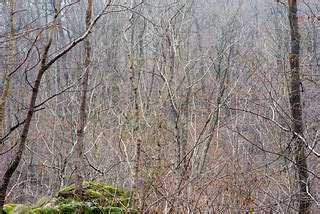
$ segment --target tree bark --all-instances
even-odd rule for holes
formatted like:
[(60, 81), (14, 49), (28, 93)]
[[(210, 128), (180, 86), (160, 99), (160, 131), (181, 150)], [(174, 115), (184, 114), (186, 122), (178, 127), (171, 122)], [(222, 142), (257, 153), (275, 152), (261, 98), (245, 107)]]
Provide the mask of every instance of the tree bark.
[[(131, 35), (132, 36), (130, 49), (128, 55), (129, 64), (130, 80), (131, 87), (133, 91), (134, 111), (134, 121), (133, 136), (136, 137), (135, 154), (135, 163), (134, 167), (133, 184), (133, 190), (131, 202), (132, 205), (139, 208), (138, 205), (139, 193), (138, 184), (140, 175), (141, 161), (141, 146), (140, 125), (140, 115), (139, 96), (139, 92), (136, 67), (135, 66), (133, 56), (133, 42), (134, 30), (132, 30)], [(133, 24), (132, 22), (132, 27), (134, 27)]]
[(297, 0), (288, 0), (289, 12), (290, 33), (291, 39), (291, 52), (289, 58), (290, 62), (291, 78), (290, 105), (291, 109), (292, 122), (293, 138), (296, 163), (298, 178), (299, 194), (298, 198), (299, 208), (299, 213), (302, 214), (306, 213), (310, 213), (310, 198), (307, 192), (308, 178), (308, 170), (306, 157), (305, 152), (304, 142), (296, 135), (304, 136), (304, 129), (301, 100), (300, 85), (301, 87), (300, 70), (300, 36), (298, 20), (297, 15)]
[[(16, 43), (15, 36), (14, 15), (14, 0), (10, 0), (10, 14), (9, 16), (10, 34), (8, 50), (7, 69), (4, 73), (3, 81), (1, 83), (3, 84), (1, 89), (0, 90), (0, 138), (3, 136), (4, 132), (4, 119), (5, 107), (9, 89), (10, 87), (10, 83), (11, 77), (14, 72), (14, 54)], [(0, 140), (0, 153), (2, 152), (3, 144), (2, 140)]]
[[(84, 180), (84, 176), (83, 172), (84, 168), (84, 157), (83, 159), (84, 151), (84, 145), (85, 127), (87, 119), (87, 115), (86, 108), (88, 85), (90, 69), (91, 59), (91, 44), (90, 39), (91, 38), (87, 37), (84, 43), (85, 51), (85, 60), (84, 64), (85, 72), (82, 82), (82, 88), (80, 104), (79, 116), (78, 123), (77, 135), (76, 156), (76, 171), (75, 169), (76, 176), (76, 187), (80, 187), (83, 180)], [(93, 0), (88, 0), (88, 4), (86, 13), (86, 17), (85, 21), (86, 29), (87, 31), (89, 28), (91, 23), (92, 13), (92, 8)]]

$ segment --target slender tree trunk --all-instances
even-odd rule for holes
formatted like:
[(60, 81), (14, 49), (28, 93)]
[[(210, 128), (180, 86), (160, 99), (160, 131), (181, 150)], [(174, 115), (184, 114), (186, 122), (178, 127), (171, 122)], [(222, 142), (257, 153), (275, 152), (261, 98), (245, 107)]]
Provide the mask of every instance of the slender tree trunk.
[(299, 62), (300, 54), (300, 36), (298, 20), (297, 15), (297, 0), (288, 0), (291, 41), (290, 65), (291, 75), (291, 83), (290, 102), (292, 118), (292, 129), (294, 132), (293, 138), (296, 163), (298, 177), (299, 195), (298, 197), (299, 201), (299, 213), (302, 214), (306, 213), (310, 213), (310, 198), (307, 192), (308, 178), (308, 172), (304, 143), (297, 135), (304, 136), (304, 129), (302, 113), (301, 98), (300, 88), (301, 84), (300, 73), (300, 66)]
[[(15, 37), (14, 14), (14, 0), (10, 0), (10, 13), (9, 17), (10, 33), (8, 52), (7, 69), (4, 73), (3, 80), (1, 83), (3, 84), (1, 89), (0, 90), (0, 138), (3, 136), (4, 132), (4, 119), (5, 107), (9, 89), (10, 87), (10, 83), (11, 77), (14, 71), (14, 54), (16, 43)], [(1, 139), (0, 141), (0, 154), (1, 152), (3, 147), (3, 143)]]
[[(177, 66), (178, 66), (177, 58), (174, 45), (174, 40), (171, 36), (170, 32), (167, 32), (166, 39), (166, 47), (168, 52), (165, 56), (167, 61), (168, 81), (164, 76), (164, 79), (167, 85), (167, 89), (168, 97), (171, 109), (173, 113), (174, 129), (175, 151), (174, 170), (173, 168), (174, 176), (174, 185), (175, 197), (172, 199), (170, 208), (169, 213), (173, 213), (180, 212), (181, 207), (179, 199), (183, 192), (182, 186), (184, 185), (187, 179), (187, 150), (188, 130), (189, 108), (189, 104), (191, 97), (192, 88), (187, 88), (184, 95), (183, 91), (177, 91), (177, 86), (175, 81), (175, 74), (178, 78), (178, 70)], [(177, 97), (179, 92), (183, 97), (180, 101)]]
[[(130, 50), (128, 56), (129, 61), (130, 81), (133, 92), (134, 100), (134, 124), (133, 133), (134, 137), (136, 137), (135, 160), (134, 172), (133, 181), (133, 191), (131, 203), (135, 206), (137, 206), (139, 197), (138, 182), (140, 174), (141, 156), (141, 147), (140, 126), (140, 111), (139, 102), (138, 83), (136, 82), (136, 78), (137, 74), (133, 60), (133, 39), (131, 39), (131, 45)], [(134, 31), (132, 31), (133, 35)]]
[[(85, 73), (82, 82), (82, 89), (79, 114), (77, 134), (76, 157), (76, 171), (75, 169), (76, 177), (76, 183), (77, 187), (81, 187), (81, 183), (84, 179), (84, 173), (83, 175), (84, 167), (84, 157), (83, 159), (84, 151), (84, 145), (85, 127), (87, 119), (87, 114), (86, 110), (87, 106), (87, 96), (89, 76), (90, 71), (91, 57), (91, 44), (90, 39), (91, 38), (87, 37), (84, 43), (85, 51), (85, 60), (84, 65)], [(86, 14), (85, 25), (86, 23), (86, 29), (89, 29), (91, 23), (92, 13), (92, 8), (93, 0), (88, 0), (88, 4)]]
[(198, 20), (196, 20), (195, 23), (196, 28), (197, 32), (197, 37), (198, 47), (199, 57), (201, 57), (199, 67), (199, 72), (201, 80), (201, 88), (202, 96), (206, 95), (205, 94), (206, 89), (204, 88), (206, 87), (205, 82), (205, 70), (204, 61), (201, 55), (202, 54), (203, 54), (202, 38), (201, 33), (201, 29)]
[[(134, 110), (133, 119), (133, 134), (135, 141), (135, 159), (133, 175), (132, 196), (131, 194), (129, 205), (136, 207), (141, 211), (142, 205), (141, 197), (138, 185), (139, 181), (141, 178), (141, 155), (142, 139), (140, 134), (141, 128), (141, 113), (142, 107), (139, 103), (139, 81), (140, 73), (143, 67), (144, 59), (144, 49), (143, 45), (144, 43), (143, 38), (145, 30), (144, 22), (140, 22), (140, 18), (135, 13), (131, 13), (130, 19), (130, 24), (127, 29), (131, 28), (130, 37), (130, 41), (125, 38), (129, 46), (127, 50), (129, 71), (129, 76), (131, 88), (133, 92), (133, 105)], [(138, 26), (138, 33), (137, 38), (139, 42), (137, 46), (135, 47), (134, 40), (136, 34), (135, 30)], [(135, 61), (135, 48), (138, 55), (139, 60)], [(133, 8), (136, 2), (135, 0), (131, 2), (131, 7)]]

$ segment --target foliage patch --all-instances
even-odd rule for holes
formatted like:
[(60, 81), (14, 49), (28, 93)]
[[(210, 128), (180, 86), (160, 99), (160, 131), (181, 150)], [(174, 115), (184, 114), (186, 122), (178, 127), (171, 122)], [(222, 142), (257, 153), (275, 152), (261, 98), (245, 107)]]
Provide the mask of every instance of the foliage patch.
[(44, 197), (32, 205), (24, 205), (6, 204), (5, 209), (6, 213), (15, 214), (45, 214), (76, 213), (83, 213), (87, 214), (94, 213), (139, 213), (135, 210), (128, 207), (129, 198), (129, 194), (123, 190), (100, 182), (90, 182), (86, 181), (79, 187), (73, 184), (63, 188), (58, 192), (54, 198)]

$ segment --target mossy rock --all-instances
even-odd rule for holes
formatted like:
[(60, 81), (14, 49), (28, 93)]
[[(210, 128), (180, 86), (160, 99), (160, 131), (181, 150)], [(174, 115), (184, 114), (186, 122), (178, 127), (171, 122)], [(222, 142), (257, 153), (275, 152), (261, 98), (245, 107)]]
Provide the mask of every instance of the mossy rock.
[(51, 203), (53, 203), (57, 200), (55, 198), (49, 197), (43, 197), (39, 199), (33, 206), (34, 207), (41, 207), (45, 205), (47, 205)]
[(62, 188), (59, 192), (59, 193), (68, 192), (74, 190), (75, 190), (76, 187), (73, 183), (72, 185), (66, 186)]
[(40, 214), (81, 213), (89, 214), (100, 213), (138, 213), (137, 211), (128, 207), (129, 194), (123, 190), (120, 189), (113, 186), (110, 186), (104, 183), (94, 182), (83, 182), (80, 188), (74, 185), (70, 185), (63, 188), (58, 192), (55, 198), (46, 197), (42, 198), (32, 205), (28, 206), (17, 206), (10, 209), (8, 213), (16, 214)]
[(15, 213), (24, 213), (26, 210), (30, 210), (31, 208), (31, 206), (29, 205), (24, 204), (20, 204), (18, 205), (13, 209), (9, 212), (10, 214)]
[(59, 211), (63, 213), (73, 213), (77, 211), (78, 210), (79, 210), (84, 206), (81, 203), (77, 203), (72, 202), (68, 203), (63, 203), (59, 204)]
[(61, 189), (58, 194), (58, 197), (62, 198), (62, 200), (70, 199), (72, 200), (79, 201), (94, 202), (104, 207), (126, 207), (128, 203), (129, 199), (129, 194), (122, 190), (113, 186), (106, 185), (105, 183), (97, 182), (83, 182), (78, 190), (75, 185), (70, 185)]
[(10, 213), (10, 211), (14, 209), (16, 206), (17, 208), (17, 204), (12, 204), (8, 203), (10, 204), (4, 204), (3, 209), (5, 213)]
[[(104, 196), (115, 196), (128, 197), (128, 193), (120, 189), (113, 186), (106, 185), (105, 183), (97, 182), (87, 182), (87, 181), (82, 183), (81, 188), (85, 189), (86, 190), (92, 190), (99, 193)], [(76, 185), (73, 184), (65, 187), (64, 187), (59, 191), (58, 196), (61, 195), (63, 195), (63, 193), (71, 192), (76, 190)]]
[(128, 197), (128, 194), (124, 191), (120, 189), (113, 186), (110, 186), (100, 182), (83, 182), (81, 186), (87, 189), (88, 188), (93, 190), (98, 191), (104, 195), (104, 196), (108, 196), (112, 195), (113, 196), (117, 196)]
[[(50, 208), (46, 208), (42, 207), (40, 208), (32, 208), (32, 209), (19, 212), (16, 213), (20, 214), (56, 214), (60, 213), (58, 209)], [(15, 213), (14, 211), (13, 213)]]
[(93, 198), (98, 198), (103, 197), (103, 194), (97, 191), (90, 189), (86, 190), (85, 189), (85, 193), (89, 196)]

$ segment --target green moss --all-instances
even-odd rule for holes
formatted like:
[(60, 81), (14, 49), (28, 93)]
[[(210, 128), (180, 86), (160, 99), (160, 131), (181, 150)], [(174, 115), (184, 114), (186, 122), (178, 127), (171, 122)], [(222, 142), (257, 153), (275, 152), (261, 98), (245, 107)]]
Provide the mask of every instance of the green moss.
[(119, 198), (118, 201), (119, 199), (119, 204), (121, 204), (123, 206), (127, 206), (129, 203), (129, 196), (125, 198)]
[(72, 213), (76, 211), (77, 209), (81, 208), (81, 205), (77, 203), (70, 203), (68, 204), (60, 204), (59, 206), (59, 210), (64, 213)]
[(85, 188), (89, 188), (94, 190), (96, 191), (100, 191), (103, 195), (107, 196), (111, 194), (114, 195), (123, 196), (127, 196), (128, 194), (124, 191), (117, 188), (113, 186), (110, 186), (100, 182), (83, 182), (82, 186)]
[(134, 214), (138, 213), (137, 211), (133, 209), (129, 209), (122, 207), (104, 207), (92, 206), (88, 206), (77, 204), (78, 205), (72, 204), (61, 204), (59, 208), (36, 208), (19, 212), (15, 212), (15, 213), (22, 214), (58, 214), (62, 213), (63, 214), (82, 213), (91, 214), (100, 213), (104, 214), (105, 213), (129, 213)]
[(89, 195), (88, 196), (95, 198), (103, 197), (103, 193), (102, 195), (101, 193), (91, 189), (87, 189), (89, 190), (85, 190), (85, 193)]
[(30, 212), (30, 214), (54, 214), (58, 213), (58, 210), (53, 208), (34, 208), (36, 209), (32, 209)]
[(85, 212), (88, 213), (100, 213), (101, 211), (101, 209), (96, 206), (90, 206), (86, 207), (86, 208)]
[(62, 188), (59, 192), (66, 192), (74, 190), (76, 187), (73, 183), (72, 185), (67, 186)]
[(129, 194), (121, 189), (101, 183), (97, 182), (83, 182), (79, 191), (72, 191), (78, 188), (74, 184), (65, 187), (61, 189), (55, 198), (46, 197), (39, 200), (34, 205), (30, 206), (20, 206), (14, 209), (12, 213), (23, 214), (45, 214), (76, 213), (85, 213), (89, 214), (102, 213), (139, 213), (134, 210), (127, 207), (129, 198)]
[(131, 214), (138, 214), (139, 213), (136, 209), (130, 208), (129, 208), (127, 212)]
[(4, 204), (3, 209), (5, 213), (10, 213), (10, 211), (14, 209), (17, 205), (15, 204)]

